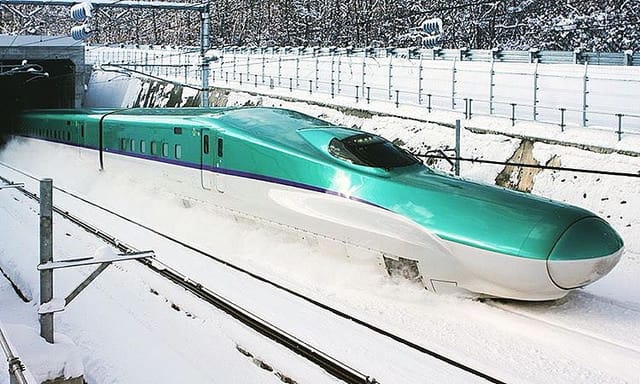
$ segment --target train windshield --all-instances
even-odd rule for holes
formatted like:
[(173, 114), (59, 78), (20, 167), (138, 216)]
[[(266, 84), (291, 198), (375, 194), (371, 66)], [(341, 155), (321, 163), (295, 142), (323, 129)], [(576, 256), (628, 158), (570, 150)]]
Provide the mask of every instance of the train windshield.
[(333, 138), (329, 144), (328, 150), (331, 155), (337, 158), (357, 165), (389, 169), (391, 168), (409, 166), (420, 162), (417, 158), (394, 144), (378, 136), (369, 134), (359, 134), (342, 139)]

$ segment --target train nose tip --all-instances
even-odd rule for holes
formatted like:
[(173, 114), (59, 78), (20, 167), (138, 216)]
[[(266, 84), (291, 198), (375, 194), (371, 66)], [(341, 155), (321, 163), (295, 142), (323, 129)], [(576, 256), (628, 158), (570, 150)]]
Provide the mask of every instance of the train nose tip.
[(557, 287), (564, 289), (572, 289), (581, 287), (594, 282), (610, 272), (620, 260), (623, 250), (623, 241), (615, 230), (602, 219), (595, 217), (589, 217), (580, 220), (571, 225), (561, 236), (547, 258), (547, 270), (550, 278)]

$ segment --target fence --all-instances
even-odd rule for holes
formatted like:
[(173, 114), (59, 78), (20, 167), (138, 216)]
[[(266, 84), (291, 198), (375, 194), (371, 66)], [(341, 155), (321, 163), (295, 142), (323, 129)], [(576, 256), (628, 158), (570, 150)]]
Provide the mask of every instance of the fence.
[[(214, 55), (210, 62), (212, 84), (240, 89), (263, 88), (296, 92), (296, 97), (310, 98), (317, 94), (323, 94), (332, 98), (347, 97), (356, 103), (383, 101), (398, 107), (406, 105), (423, 108), (428, 113), (437, 110), (459, 112), (467, 118), (480, 115), (506, 117), (513, 123), (523, 120), (557, 124), (563, 129), (568, 125), (608, 129), (621, 137), (623, 133), (640, 133), (640, 65), (640, 58), (629, 53), (605, 54), (570, 52), (443, 50), (320, 48), (284, 48), (232, 48), (209, 51)], [(199, 87), (198, 53), (193, 50), (136, 48), (102, 48), (88, 47), (87, 60), (91, 64), (119, 63), (129, 68)], [(616, 61), (621, 65), (600, 65)]]

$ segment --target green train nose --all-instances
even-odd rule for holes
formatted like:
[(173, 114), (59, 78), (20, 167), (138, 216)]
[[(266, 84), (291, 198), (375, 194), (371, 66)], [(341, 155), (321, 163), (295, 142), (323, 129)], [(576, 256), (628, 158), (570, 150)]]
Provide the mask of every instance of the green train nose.
[(584, 286), (597, 280), (611, 271), (620, 260), (623, 249), (623, 241), (615, 230), (602, 219), (595, 217), (587, 217), (577, 221), (564, 232), (556, 243), (547, 259), (547, 268), (549, 276), (555, 285), (563, 289), (572, 289)]

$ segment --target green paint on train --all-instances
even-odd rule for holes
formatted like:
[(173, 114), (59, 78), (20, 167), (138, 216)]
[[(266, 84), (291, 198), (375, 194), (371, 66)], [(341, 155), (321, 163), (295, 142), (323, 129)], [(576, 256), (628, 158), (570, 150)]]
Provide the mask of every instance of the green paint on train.
[[(28, 112), (23, 115), (22, 126), (24, 135), (107, 152), (136, 157), (291, 186), (317, 192), (330, 193), (379, 207), (410, 219), (442, 239), (501, 254), (539, 260), (546, 260), (552, 255), (554, 260), (574, 260), (594, 258), (613, 254), (624, 246), (620, 237), (606, 222), (587, 210), (527, 194), (465, 180), (432, 170), (397, 146), (375, 135), (339, 126), (293, 111), (269, 108), (185, 108), (180, 109), (74, 110), (45, 110)], [(554, 248), (562, 236), (562, 242)]]

